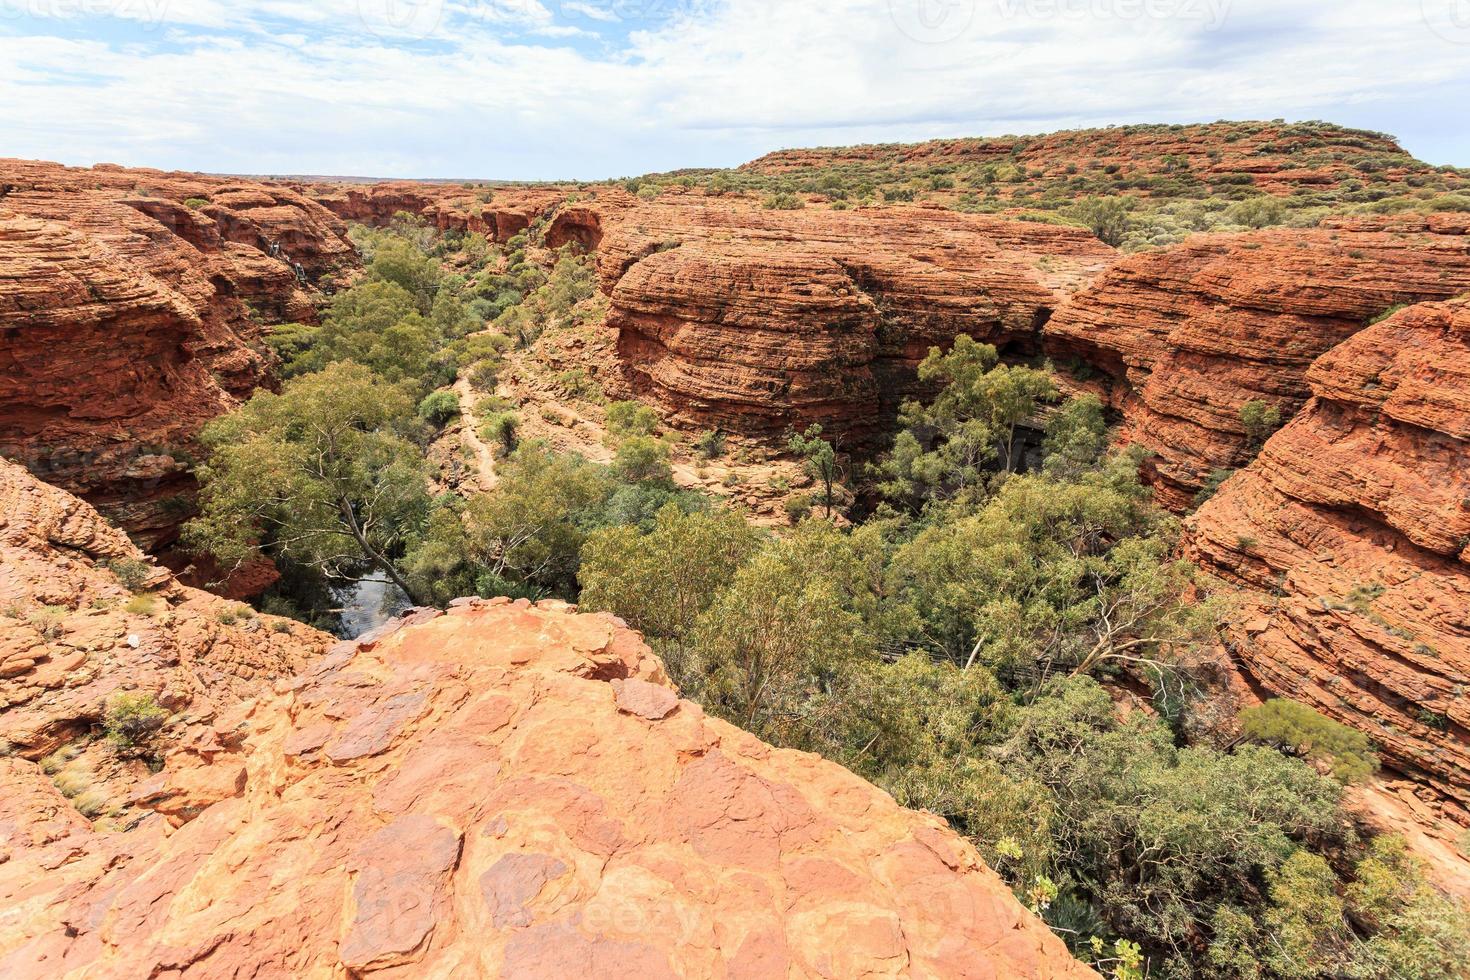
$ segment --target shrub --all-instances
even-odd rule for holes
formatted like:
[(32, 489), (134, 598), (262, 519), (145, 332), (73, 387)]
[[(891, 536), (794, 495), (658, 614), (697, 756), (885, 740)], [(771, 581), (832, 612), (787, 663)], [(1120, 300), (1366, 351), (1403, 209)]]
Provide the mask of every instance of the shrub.
[(158, 705), (153, 694), (149, 693), (124, 694), (115, 695), (107, 707), (104, 718), (104, 728), (108, 738), (115, 746), (124, 749), (133, 749), (150, 743), (167, 723), (169, 715), (165, 709)]
[(153, 596), (144, 594), (136, 595), (125, 604), (124, 609), (130, 614), (151, 616), (155, 614), (158, 608), (158, 600)]
[(47, 640), (56, 640), (62, 635), (64, 618), (68, 610), (63, 606), (48, 605), (27, 615), (25, 619)]
[(136, 559), (124, 557), (112, 559), (106, 563), (106, 567), (115, 575), (121, 584), (131, 592), (138, 592), (146, 586), (153, 573), (153, 568), (146, 562)]
[(476, 362), (470, 369), (468, 375), (469, 384), (477, 391), (484, 393), (494, 392), (498, 386), (499, 382), (500, 362), (489, 359), (484, 359)]
[(518, 415), (512, 411), (503, 411), (488, 417), (479, 430), (480, 437), (483, 441), (498, 445), (503, 453), (507, 455), (515, 450), (517, 443), (517, 435), (520, 423)]
[(805, 208), (805, 202), (795, 194), (788, 192), (780, 192), (768, 196), (762, 200), (762, 207), (771, 210), (798, 210)]
[(1257, 446), (1263, 445), (1282, 425), (1282, 415), (1279, 408), (1259, 399), (1254, 399), (1244, 403), (1239, 412), (1239, 417), (1248, 438)]
[(207, 199), (196, 197), (191, 197), (184, 201), (185, 206), (192, 210), (199, 210), (210, 203)]
[(636, 401), (618, 401), (608, 406), (606, 416), (609, 435), (614, 442), (620, 442), (628, 438), (653, 435), (657, 429), (660, 420), (657, 411), (651, 407)]
[(694, 444), (695, 451), (701, 459), (707, 460), (718, 459), (724, 455), (726, 447), (726, 434), (717, 430), (710, 430), (702, 433), (696, 440)]
[(1243, 734), (1246, 738), (1328, 765), (1333, 775), (1345, 784), (1362, 782), (1376, 771), (1378, 763), (1366, 735), (1323, 716), (1309, 706), (1283, 699), (1274, 699), (1243, 712), (1240, 717)]
[(788, 519), (793, 525), (810, 516), (813, 505), (813, 500), (810, 494), (800, 494), (788, 498), (784, 501), (783, 508)]
[(417, 411), (420, 418), (437, 427), (442, 427), (460, 414), (459, 398), (453, 391), (441, 391), (432, 392), (419, 403)]
[(670, 483), (672, 479), (668, 445), (650, 436), (640, 435), (625, 440), (618, 449), (612, 467), (613, 474), (620, 480), (631, 483)]

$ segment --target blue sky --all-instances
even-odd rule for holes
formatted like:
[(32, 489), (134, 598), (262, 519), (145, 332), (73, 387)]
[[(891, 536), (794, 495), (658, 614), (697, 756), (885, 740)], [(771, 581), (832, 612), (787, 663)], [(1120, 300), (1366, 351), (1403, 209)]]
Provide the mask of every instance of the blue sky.
[(1470, 0), (0, 0), (0, 155), (228, 172), (521, 179), (598, 178), (693, 166), (731, 166), (774, 148), (1045, 131), (1113, 123), (1206, 121), (1221, 118), (1318, 118), (1394, 133), (1416, 156), (1470, 167)]

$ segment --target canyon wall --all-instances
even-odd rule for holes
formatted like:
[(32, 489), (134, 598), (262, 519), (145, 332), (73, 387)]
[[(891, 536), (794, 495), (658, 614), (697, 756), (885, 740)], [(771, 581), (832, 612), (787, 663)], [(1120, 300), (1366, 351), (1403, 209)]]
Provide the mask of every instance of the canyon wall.
[(269, 324), (314, 319), (313, 285), (356, 261), (342, 224), (329, 211), (294, 192), (247, 181), (103, 166), (85, 169), (0, 159), (0, 454), (21, 462), (38, 475), (91, 501), (151, 552), (169, 547), (191, 500), (190, 449), (200, 427), (269, 380), (273, 362), (261, 339)]
[(1370, 735), (1388, 764), (1429, 784), (1470, 810), (1470, 454), (1470, 300), (1413, 306), (1358, 333), (1314, 362), (1304, 378), (1313, 396), (1296, 418), (1267, 443), (1254, 463), (1229, 479), (1188, 523), (1187, 554), (1204, 570), (1230, 584), (1240, 606), (1227, 626), (1236, 661), (1260, 689), (1307, 704)]
[(1290, 420), (1311, 394), (1305, 375), (1315, 360), (1397, 305), (1452, 297), (1470, 290), (1470, 214), (1333, 219), (1314, 229), (1276, 229), (1248, 234), (1197, 236), (1174, 248), (1124, 257), (1058, 311), (1045, 328), (1045, 349), (1058, 366), (1101, 393), (1122, 415), (1124, 439), (1141, 444), (1155, 454), (1148, 471), (1162, 504), (1186, 511), (1214, 472), (1238, 469), (1259, 450), (1258, 436), (1248, 432), (1239, 412), (1249, 400), (1265, 401)]
[(639, 202), (613, 192), (562, 210), (548, 227), (548, 244), (575, 242), (596, 245), (601, 286), (611, 299), (607, 324), (617, 332), (620, 367), (632, 390), (682, 425), (770, 437), (816, 422), (850, 443), (870, 442), (890, 427), (902, 400), (917, 393), (915, 368), (932, 346), (945, 346), (962, 332), (1021, 355), (1038, 351), (1041, 328), (1069, 292), (1101, 271), (1115, 253), (1084, 230), (918, 208), (776, 211), (749, 202), (667, 191), (655, 202)]
[(268, 698), (202, 725), (139, 795), (158, 811), (127, 835), (100, 833), (78, 817), (31, 762), (0, 758), (0, 821), (7, 860), (0, 862), (0, 899), (13, 912), (0, 921), (0, 973), (18, 980), (71, 974), (227, 976), (679, 977), (988, 976), (1051, 978), (1093, 976), (940, 819), (910, 811), (840, 767), (808, 754), (774, 749), (680, 699), (639, 637), (611, 617), (578, 615), (564, 605), (498, 601), (462, 603), (445, 615), (423, 612), (333, 651)]
[(384, 227), (403, 211), (424, 218), (428, 224), (442, 230), (484, 234), (491, 242), (505, 243), (552, 210), (573, 192), (561, 187), (518, 187), (499, 185), (484, 187), (403, 181), (392, 181), (359, 184), (295, 183), (290, 185), (346, 221)]

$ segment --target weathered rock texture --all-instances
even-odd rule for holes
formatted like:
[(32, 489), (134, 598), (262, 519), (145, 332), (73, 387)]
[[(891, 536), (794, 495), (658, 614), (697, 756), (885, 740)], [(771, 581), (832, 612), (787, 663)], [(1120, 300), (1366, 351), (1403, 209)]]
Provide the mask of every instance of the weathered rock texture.
[(658, 405), (669, 418), (692, 427), (779, 436), (786, 428), (820, 422), (832, 433), (861, 442), (886, 428), (903, 398), (915, 393), (915, 367), (933, 345), (945, 346), (962, 332), (1018, 353), (1035, 353), (1043, 324), (1068, 292), (1100, 271), (1115, 253), (1083, 230), (918, 208), (770, 211), (747, 201), (668, 192), (652, 203), (604, 192), (597, 200), (563, 208), (548, 228), (548, 245), (574, 241), (597, 247), (601, 287), (610, 297), (609, 325), (618, 331), (620, 365), (633, 391)]
[(0, 453), (22, 462), (36, 474), (91, 501), (151, 551), (168, 546), (194, 487), (187, 470), (188, 451), (199, 428), (268, 379), (272, 362), (260, 339), (268, 323), (313, 319), (311, 288), (298, 280), (297, 263), (309, 283), (355, 261), (341, 223), (324, 208), (291, 191), (227, 179), (111, 167), (77, 169), (27, 161), (0, 160), (0, 394)]
[(1311, 363), (1396, 305), (1449, 298), (1470, 290), (1470, 215), (1445, 214), (1330, 221), (1312, 230), (1279, 229), (1242, 235), (1199, 236), (1171, 249), (1124, 258), (1063, 306), (1045, 327), (1045, 348), (1059, 366), (1104, 373), (1104, 393), (1125, 419), (1125, 437), (1157, 453), (1150, 471), (1162, 503), (1176, 510), (1187, 509), (1213, 471), (1239, 469), (1259, 448), (1244, 427), (1239, 410), (1250, 400), (1264, 400), (1289, 420), (1311, 395), (1305, 376)]
[[(124, 837), (92, 833), (74, 818), (29, 764), (0, 760), (0, 814), (9, 860), (0, 865), (0, 899), (15, 912), (0, 922), (0, 972), (9, 977), (181, 975), (548, 977), (1078, 977), (1091, 975), (938, 818), (909, 812), (847, 771), (810, 755), (777, 750), (679, 700), (639, 637), (611, 618), (501, 600), (411, 616), (409, 625), (338, 648), (269, 702), (222, 721), (209, 751), (172, 756), (153, 795), (178, 830), (167, 836), (158, 817)], [(200, 811), (168, 807), (174, 791), (186, 794)]]
[[(1227, 122), (1196, 125), (1137, 125), (1026, 136), (941, 140), (929, 142), (778, 151), (746, 164), (740, 169), (757, 174), (794, 178), (829, 172), (857, 175), (925, 172), (941, 167), (998, 165), (1016, 170), (1008, 179), (987, 186), (1005, 199), (1027, 196), (1035, 190), (1082, 186), (1083, 193), (1105, 192), (1144, 197), (1171, 196), (1191, 187), (1227, 191), (1247, 185), (1276, 194), (1328, 191), (1373, 180), (1405, 190), (1411, 177), (1444, 176), (1438, 169), (1413, 158), (1388, 135), (1327, 125), (1272, 122)], [(1452, 186), (1463, 186), (1464, 178), (1452, 174), (1445, 177)]]
[(511, 187), (477, 188), (435, 183), (393, 181), (389, 182), (349, 184), (315, 183), (291, 185), (345, 220), (376, 226), (388, 225), (401, 211), (420, 216), (440, 230), (480, 233), (493, 242), (503, 243), (530, 227), (533, 222), (547, 215), (570, 194), (567, 189), (552, 187)]
[(1269, 441), (1255, 463), (1233, 477), (1188, 523), (1187, 552), (1202, 568), (1238, 587), (1242, 607), (1230, 628), (1237, 659), (1250, 678), (1267, 691), (1306, 703), (1371, 735), (1389, 765), (1428, 783), (1470, 809), (1470, 300), (1415, 306), (1360, 332), (1316, 361), (1305, 376), (1314, 396), (1292, 422)]
[(221, 709), (259, 693), (275, 679), (295, 672), (330, 643), (327, 635), (287, 621), (243, 615), (236, 604), (180, 585), (168, 571), (151, 565), (127, 537), (79, 499), (40, 482), (19, 467), (0, 460), (0, 742), (11, 755), (36, 761), (66, 746), (70, 768), (88, 772), (88, 791), (111, 810), (124, 806), (143, 766), (115, 765), (107, 745), (92, 739), (111, 698), (118, 694), (150, 694), (182, 723), (211, 721)]

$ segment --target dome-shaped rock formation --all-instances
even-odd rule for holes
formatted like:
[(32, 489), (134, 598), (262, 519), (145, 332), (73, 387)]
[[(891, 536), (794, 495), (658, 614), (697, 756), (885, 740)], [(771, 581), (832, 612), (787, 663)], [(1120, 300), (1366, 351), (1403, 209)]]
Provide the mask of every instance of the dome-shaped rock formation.
[[(0, 922), (0, 972), (9, 977), (120, 976), (710, 977), (1079, 977), (1091, 975), (938, 818), (907, 811), (848, 771), (811, 755), (774, 749), (679, 699), (640, 637), (609, 616), (578, 615), (569, 606), (498, 601), (461, 604), (446, 615), (422, 613), (334, 651), (260, 704), (220, 721), (206, 751), (174, 754), (152, 793), (170, 819), (156, 816), (128, 835), (98, 834), (76, 818), (28, 763), (0, 759), (0, 821), (8, 860), (0, 864), (0, 902), (14, 911)], [(167, 806), (180, 793), (193, 808)]]

